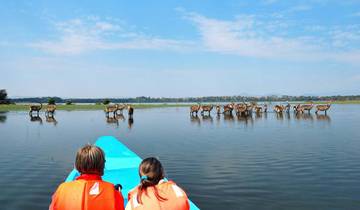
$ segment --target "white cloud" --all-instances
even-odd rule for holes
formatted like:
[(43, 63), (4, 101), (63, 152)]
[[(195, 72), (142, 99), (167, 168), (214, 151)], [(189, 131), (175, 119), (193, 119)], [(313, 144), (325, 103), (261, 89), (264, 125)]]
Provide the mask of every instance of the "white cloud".
[[(268, 19), (256, 16), (238, 16), (233, 20), (222, 20), (206, 17), (196, 13), (184, 13), (186, 18), (194, 23), (200, 33), (200, 37), (206, 50), (214, 52), (229, 54), (234, 54), (247, 57), (275, 59), (284, 59), (310, 61), (329, 60), (337, 60), (339, 61), (360, 64), (360, 57), (358, 51), (342, 49), (338, 49), (326, 41), (328, 38), (305, 35), (291, 36), (286, 33), (289, 29), (287, 23), (277, 20)], [(337, 41), (346, 40), (350, 38), (354, 39), (358, 37), (353, 31), (345, 34), (336, 33), (329, 37), (335, 40), (335, 35)]]
[(103, 21), (96, 17), (90, 17), (83, 19), (73, 19), (68, 21), (55, 23), (54, 26), (58, 36), (58, 38), (53, 40), (46, 40), (34, 42), (29, 44), (32, 47), (48, 53), (57, 54), (78, 54), (85, 53), (97, 50), (110, 50), (133, 49), (171, 50), (175, 50), (179, 51), (187, 49), (193, 45), (191, 41), (166, 39), (146, 35), (126, 29), (122, 26), (108, 21)]
[(332, 40), (333, 45), (336, 47), (348, 47), (352, 45), (357, 42), (360, 42), (360, 32), (359, 28), (356, 30), (348, 30), (341, 28), (343, 29), (335, 29), (331, 31), (330, 32)]
[(259, 57), (267, 58), (278, 57), (297, 57), (306, 53), (316, 51), (318, 47), (306, 44), (306, 37), (299, 37), (298, 39), (294, 39), (273, 35), (278, 28), (283, 27), (280, 23), (265, 23), (257, 20), (257, 18), (253, 16), (238, 16), (236, 20), (232, 21), (226, 21), (208, 18), (195, 13), (191, 13), (186, 17), (194, 22), (200, 31), (201, 38), (206, 48), (211, 51), (217, 52), (237, 54), (242, 56)]
[[(144, 34), (136, 31), (136, 27), (129, 27), (125, 24), (119, 24), (118, 22), (106, 19), (106, 21), (96, 17), (81, 19), (74, 19), (54, 24), (57, 34), (56, 39), (33, 42), (30, 46), (48, 53), (69, 55), (80, 54), (100, 50), (155, 50), (178, 51), (199, 51), (238, 55), (244, 57), (249, 57), (267, 59), (282, 59), (302, 61), (337, 61), (360, 65), (360, 32), (358, 25), (335, 27), (331, 28), (323, 26), (299, 26), (283, 17), (271, 16), (239, 15), (232, 20), (224, 20), (206, 17), (197, 13), (190, 13), (181, 8), (176, 9), (196, 26), (200, 36), (197, 40), (181, 40), (161, 38)], [(296, 27), (299, 35), (290, 35), (291, 27)], [(309, 35), (314, 33), (318, 35)]]

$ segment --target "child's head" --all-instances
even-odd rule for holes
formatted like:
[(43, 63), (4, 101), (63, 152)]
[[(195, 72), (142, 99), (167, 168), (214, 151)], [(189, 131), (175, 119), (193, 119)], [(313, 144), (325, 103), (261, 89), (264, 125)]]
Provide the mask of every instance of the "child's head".
[[(149, 157), (149, 158), (144, 159), (141, 163), (139, 167), (139, 176), (142, 177), (142, 182), (143, 184), (156, 185), (160, 180), (164, 178), (164, 170), (159, 160), (153, 157)], [(145, 178), (146, 175), (146, 180)]]
[(105, 157), (104, 153), (102, 149), (96, 146), (90, 145), (86, 145), (78, 150), (76, 157), (75, 166), (78, 171), (82, 174), (94, 174), (103, 175), (105, 163)]
[[(141, 163), (139, 167), (139, 174), (141, 181), (139, 187), (139, 192), (137, 198), (140, 204), (141, 202), (141, 195), (144, 190), (145, 192), (147, 188), (153, 186), (157, 185), (161, 179), (165, 177), (164, 169), (163, 169), (162, 165), (158, 159), (153, 157), (149, 157), (149, 158), (144, 159)], [(161, 197), (158, 193), (156, 188), (154, 188), (155, 190), (155, 194), (159, 201), (160, 200), (165, 200), (167, 199)]]

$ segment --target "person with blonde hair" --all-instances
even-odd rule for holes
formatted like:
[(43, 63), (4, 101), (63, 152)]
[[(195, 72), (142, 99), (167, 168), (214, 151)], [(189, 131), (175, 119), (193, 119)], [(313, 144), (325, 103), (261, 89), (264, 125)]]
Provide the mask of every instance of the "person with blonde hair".
[(76, 153), (75, 167), (80, 174), (74, 181), (62, 183), (57, 189), (52, 198), (52, 201), (49, 208), (51, 210), (97, 210), (101, 209), (112, 210), (124, 210), (124, 200), (120, 192), (116, 190), (113, 184), (102, 180), (101, 176), (103, 175), (105, 163), (105, 155), (102, 149), (96, 146), (90, 145), (86, 145), (78, 150), (77, 155)]

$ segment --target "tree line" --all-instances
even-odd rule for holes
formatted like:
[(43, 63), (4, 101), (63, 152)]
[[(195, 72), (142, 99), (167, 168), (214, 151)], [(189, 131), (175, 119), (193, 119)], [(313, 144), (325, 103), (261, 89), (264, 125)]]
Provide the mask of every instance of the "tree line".
[[(137, 103), (196, 103), (219, 102), (260, 102), (283, 101), (283, 102), (290, 101), (335, 101), (356, 100), (360, 100), (360, 95), (336, 96), (287, 96), (289, 95), (278, 96), (272, 95), (274, 96), (263, 96), (259, 97), (249, 96), (217, 96), (195, 97), (176, 98), (162, 97), (161, 98), (145, 97), (146, 96), (131, 98), (70, 98), (66, 99), (58, 97), (40, 97), (18, 98), (11, 99), (10, 101), (16, 103), (47, 103), (50, 101), (58, 103), (64, 103), (68, 104), (77, 103)], [(4, 99), (0, 99), (0, 101)]]
[(7, 97), (7, 91), (4, 89), (0, 89), (0, 104), (9, 104), (10, 102), (10, 101)]

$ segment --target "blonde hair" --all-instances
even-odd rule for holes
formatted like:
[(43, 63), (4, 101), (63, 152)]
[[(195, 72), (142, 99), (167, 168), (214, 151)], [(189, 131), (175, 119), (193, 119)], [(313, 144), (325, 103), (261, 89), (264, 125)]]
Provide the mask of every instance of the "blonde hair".
[(103, 175), (105, 163), (105, 155), (102, 149), (96, 146), (92, 145), (86, 145), (78, 150), (76, 156), (75, 164), (75, 168), (82, 174), (94, 174)]

